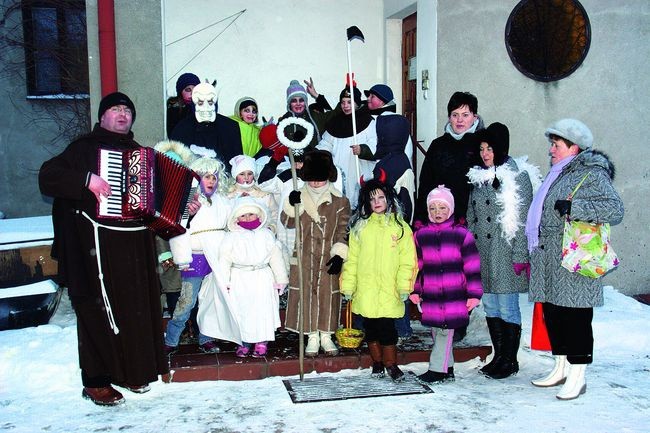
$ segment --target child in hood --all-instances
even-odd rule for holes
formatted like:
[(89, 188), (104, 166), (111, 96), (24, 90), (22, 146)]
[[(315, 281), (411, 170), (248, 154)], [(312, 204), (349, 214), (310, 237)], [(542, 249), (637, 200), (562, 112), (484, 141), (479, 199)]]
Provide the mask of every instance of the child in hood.
[(241, 336), (241, 342), (236, 351), (236, 356), (245, 357), (250, 354), (258, 359), (267, 354), (267, 342), (275, 340), (275, 330), (281, 326), (279, 314), (279, 295), (283, 293), (288, 283), (288, 276), (279, 243), (271, 231), (266, 227), (268, 215), (264, 205), (251, 197), (242, 197), (235, 200), (228, 222), (228, 231), (221, 245), (221, 252), (216, 271), (226, 286), (233, 315), (238, 323)]

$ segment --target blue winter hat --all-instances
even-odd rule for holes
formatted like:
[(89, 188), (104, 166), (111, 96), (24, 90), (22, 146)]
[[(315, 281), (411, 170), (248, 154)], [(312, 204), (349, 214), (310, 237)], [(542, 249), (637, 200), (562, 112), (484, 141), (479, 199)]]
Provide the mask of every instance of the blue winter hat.
[(385, 103), (391, 102), (394, 98), (393, 92), (389, 86), (382, 84), (377, 84), (373, 86), (369, 90), (365, 90), (364, 93), (367, 97), (372, 93)]
[(188, 86), (191, 85), (197, 86), (200, 82), (200, 79), (195, 74), (191, 73), (184, 73), (177, 79), (176, 84), (176, 89), (177, 95), (180, 95), (183, 89)]

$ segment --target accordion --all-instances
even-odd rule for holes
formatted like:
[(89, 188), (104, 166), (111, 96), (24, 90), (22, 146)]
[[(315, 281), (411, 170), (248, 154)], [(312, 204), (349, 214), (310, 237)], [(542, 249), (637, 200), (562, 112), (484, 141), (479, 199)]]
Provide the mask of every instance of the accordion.
[(106, 149), (98, 149), (98, 175), (108, 182), (111, 187), (111, 195), (97, 204), (97, 219), (102, 220), (138, 221), (166, 240), (185, 232), (189, 216), (187, 206), (192, 196), (198, 191), (199, 181), (198, 175), (188, 168), (152, 148), (143, 147), (125, 151)]

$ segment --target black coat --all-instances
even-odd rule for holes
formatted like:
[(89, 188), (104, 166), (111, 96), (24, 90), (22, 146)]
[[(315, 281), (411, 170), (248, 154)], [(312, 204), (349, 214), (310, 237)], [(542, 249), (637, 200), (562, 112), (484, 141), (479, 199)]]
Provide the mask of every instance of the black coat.
[(440, 185), (444, 185), (451, 190), (454, 197), (455, 205), (454, 213), (456, 220), (466, 217), (467, 207), (470, 191), (470, 186), (466, 174), (471, 167), (480, 164), (480, 158), (478, 152), (479, 147), (474, 133), (467, 133), (459, 140), (454, 139), (448, 132), (433, 140), (428, 149), (420, 173), (417, 197), (415, 207), (414, 219), (427, 223), (428, 217), (426, 198), (429, 192)]
[[(99, 242), (96, 246), (92, 223), (77, 211), (82, 211), (95, 220), (97, 203), (94, 195), (86, 186), (88, 173), (98, 173), (98, 148), (111, 148), (121, 150), (136, 149), (140, 147), (131, 134), (115, 134), (96, 125), (91, 133), (74, 141), (59, 155), (44, 163), (39, 171), (39, 186), (43, 194), (54, 198), (52, 214), (54, 231), (53, 257), (58, 260), (61, 283), (67, 287), (77, 318), (80, 364), (86, 386), (106, 386), (106, 381), (123, 382), (133, 385), (141, 385), (157, 380), (158, 375), (169, 371), (163, 352), (162, 319), (159, 281), (156, 271), (156, 257), (153, 233), (147, 229), (135, 231), (119, 231), (101, 227), (97, 228)], [(105, 289), (119, 333), (115, 334), (109, 324), (98, 273), (97, 251), (101, 259)], [(138, 227), (137, 223), (110, 220), (101, 223), (116, 228), (129, 228)], [(104, 378), (99, 382), (93, 380), (97, 378)]]
[(243, 154), (240, 129), (236, 121), (217, 113), (215, 121), (210, 122), (199, 123), (194, 115), (188, 115), (181, 120), (172, 132), (169, 139), (179, 141), (188, 146), (193, 144), (202, 147), (214, 150), (217, 154), (217, 158), (224, 163), (229, 173), (230, 170), (230, 159), (235, 156)]

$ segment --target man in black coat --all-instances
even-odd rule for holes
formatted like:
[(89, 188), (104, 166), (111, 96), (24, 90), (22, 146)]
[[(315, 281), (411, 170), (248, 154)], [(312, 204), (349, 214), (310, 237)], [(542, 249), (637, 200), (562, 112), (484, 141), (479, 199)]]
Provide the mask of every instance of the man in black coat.
[(192, 100), (194, 104), (194, 115), (187, 116), (178, 123), (170, 135), (170, 139), (179, 141), (188, 146), (196, 153), (204, 153), (201, 149), (192, 146), (213, 150), (217, 158), (226, 165), (228, 171), (230, 171), (230, 159), (235, 156), (243, 154), (240, 129), (237, 122), (216, 112), (217, 105), (216, 92), (213, 86), (208, 83), (201, 83), (194, 87), (192, 94)]
[(52, 213), (54, 232), (52, 255), (58, 262), (60, 283), (66, 286), (77, 320), (79, 360), (83, 387), (82, 396), (99, 405), (112, 406), (124, 402), (123, 395), (111, 385), (116, 384), (137, 394), (149, 391), (149, 383), (157, 380), (159, 375), (169, 371), (163, 348), (162, 322), (159, 281), (155, 266), (156, 258), (153, 232), (137, 223), (115, 219), (97, 221), (97, 207), (99, 202), (112, 194), (111, 187), (98, 173), (98, 150), (105, 149), (128, 151), (142, 148), (133, 138), (131, 127), (136, 115), (134, 104), (126, 95), (118, 92), (105, 96), (100, 103), (98, 115), (99, 121), (90, 133), (75, 140), (59, 155), (43, 163), (39, 173), (39, 186), (43, 194), (54, 198)]

